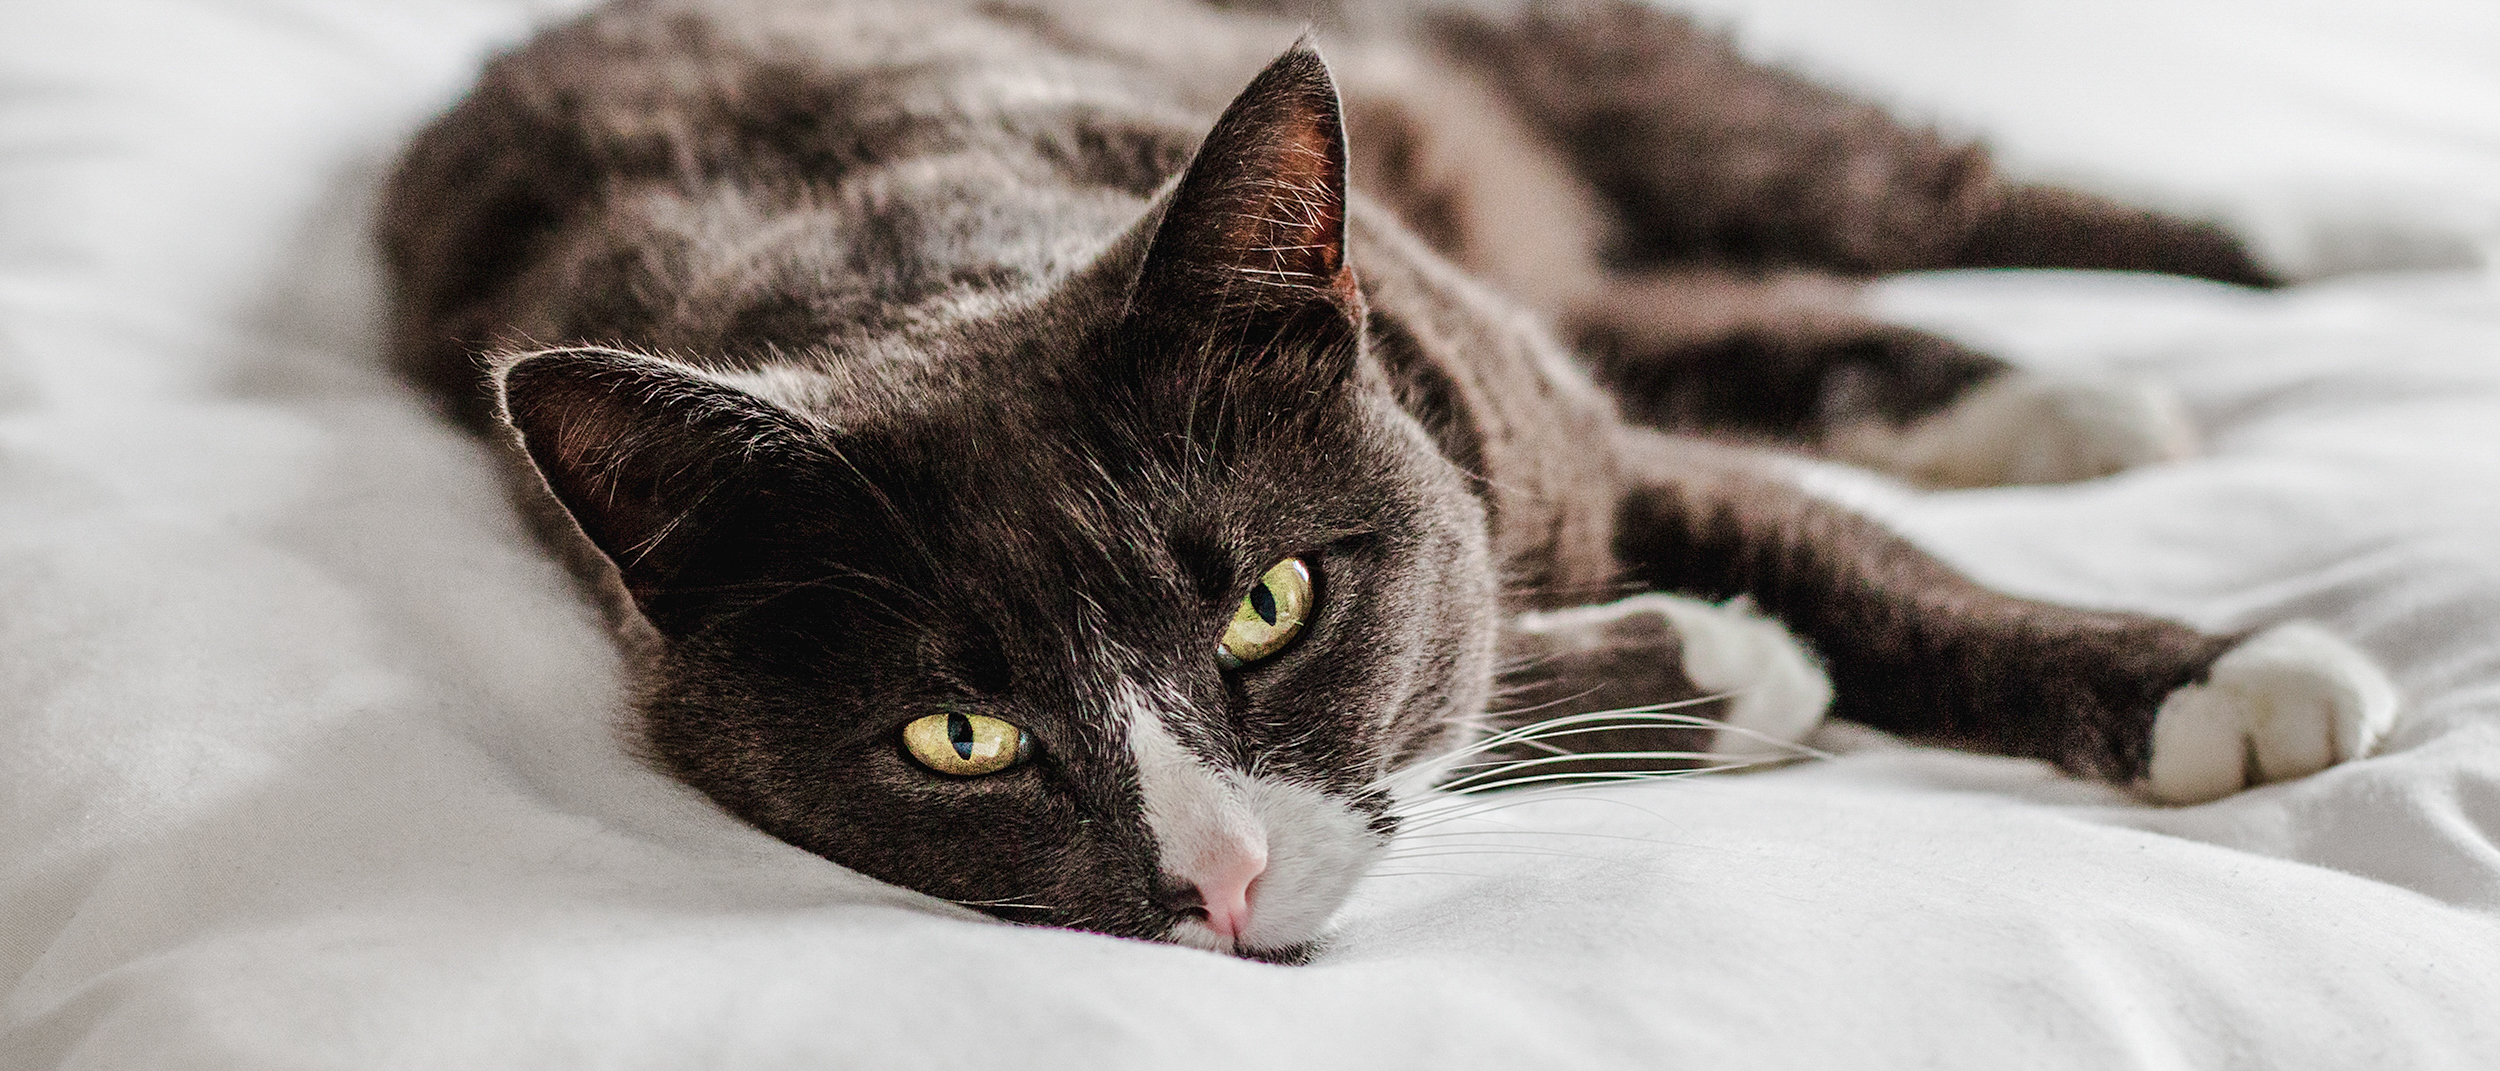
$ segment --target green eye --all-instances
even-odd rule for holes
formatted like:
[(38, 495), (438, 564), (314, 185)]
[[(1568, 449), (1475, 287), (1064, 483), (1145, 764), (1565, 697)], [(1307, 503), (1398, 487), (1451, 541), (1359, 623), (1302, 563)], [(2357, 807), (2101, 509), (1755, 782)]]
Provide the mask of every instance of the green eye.
[(1000, 772), (1031, 758), (1036, 745), (1031, 735), (1009, 721), (982, 715), (955, 712), (922, 717), (907, 724), (903, 731), (904, 744), (914, 759), (935, 772), (959, 776), (977, 776)]
[(1288, 558), (1271, 567), (1242, 601), (1219, 641), (1215, 658), (1224, 669), (1237, 669), (1275, 654), (1293, 640), (1304, 627), (1315, 597), (1311, 569), (1302, 559)]

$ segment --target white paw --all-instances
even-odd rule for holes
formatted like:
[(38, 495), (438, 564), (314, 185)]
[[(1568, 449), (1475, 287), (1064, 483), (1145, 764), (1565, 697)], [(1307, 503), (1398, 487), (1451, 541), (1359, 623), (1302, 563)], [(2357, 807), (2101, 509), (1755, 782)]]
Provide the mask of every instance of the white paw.
[(2054, 377), (2019, 371), (2001, 375), (1975, 388), (1950, 407), (1901, 428), (1878, 424), (1853, 425), (1835, 432), (1825, 446), (1834, 457), (1935, 487), (1974, 487), (2067, 482), (2100, 477), (2142, 465), (2188, 457), (2195, 453), (2196, 435), (2182, 403), (2169, 388), (2143, 380)]
[(2235, 194), (2232, 227), (2269, 271), (2289, 280), (2311, 280), (2351, 273), (2394, 270), (2491, 269), (2500, 255), (2492, 240), (2500, 237), (2500, 215), (2486, 204), (2457, 198), (2391, 198), (2382, 190), (2311, 185)]
[(2206, 683), (2177, 689), (2161, 705), (2152, 730), (2152, 751), (2145, 791), (2172, 804), (2215, 799), (2254, 784), (2296, 777), (2366, 754), (2395, 723), (2399, 699), (2393, 686), (2371, 659), (2315, 625), (2294, 621), (2260, 633), (2223, 655), (2210, 669)]
[(1777, 743), (1801, 740), (1821, 722), (1833, 698), (1833, 688), (1815, 656), (1778, 621), (1755, 611), (1744, 597), (1720, 605), (1684, 596), (1648, 592), (1590, 609), (1615, 613), (1647, 612), (1665, 617), (1673, 626), (1680, 644), (1682, 668), (1687, 680), (1705, 693), (1732, 697), (1710, 750), (1716, 754), (1740, 758), (1781, 756)]

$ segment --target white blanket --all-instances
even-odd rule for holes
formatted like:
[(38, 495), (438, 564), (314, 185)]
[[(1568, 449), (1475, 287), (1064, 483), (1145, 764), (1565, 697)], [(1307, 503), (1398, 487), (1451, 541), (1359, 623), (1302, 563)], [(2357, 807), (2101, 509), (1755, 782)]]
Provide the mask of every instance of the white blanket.
[(380, 371), (365, 212), (395, 143), (458, 90), (483, 52), (561, 6), (499, 0), (81, 0), (0, 7), (0, 1068), (137, 1068), (1548, 1067), (2391, 1068), (2500, 1066), (2500, 285), (2480, 264), (2500, 240), (2500, 16), (2487, 1), (1708, 0), (1758, 54), (1788, 59), (2003, 146), (2013, 167), (2232, 218), (2280, 264), (2326, 278), (2271, 296), (2168, 280), (2043, 273), (1922, 277), (1887, 286), (1886, 307), (2044, 367), (2159, 376), (2182, 390), (2207, 433), (2205, 457), (2079, 486), (1918, 495), (1870, 482), (1861, 497), (1931, 547), (1993, 583), (2038, 596), (2155, 611), (2216, 629), (2307, 616), (2380, 657), (2409, 697), (2408, 717), (2376, 758), (2200, 807), (2161, 810), (2027, 763), (1886, 745), (1779, 771), (1590, 791), (1495, 810), (1425, 830), (1360, 888), (1323, 960), (1285, 969), (1173, 947), (996, 924), (866, 880), (751, 831), (623, 754), (614, 661), (591, 615), (510, 515), (484, 455)]

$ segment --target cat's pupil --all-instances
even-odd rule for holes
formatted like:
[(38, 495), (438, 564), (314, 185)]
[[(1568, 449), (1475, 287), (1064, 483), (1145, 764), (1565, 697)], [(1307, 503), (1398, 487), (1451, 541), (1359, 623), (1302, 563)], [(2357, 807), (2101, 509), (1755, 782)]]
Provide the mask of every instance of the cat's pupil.
[(961, 713), (949, 713), (947, 725), (948, 739), (959, 756), (968, 762), (971, 758), (974, 746), (974, 730), (967, 716)]
[(1273, 626), (1277, 620), (1277, 608), (1275, 596), (1270, 586), (1263, 582), (1253, 589), (1249, 596), (1249, 602), (1253, 611), (1257, 613), (1263, 622)]

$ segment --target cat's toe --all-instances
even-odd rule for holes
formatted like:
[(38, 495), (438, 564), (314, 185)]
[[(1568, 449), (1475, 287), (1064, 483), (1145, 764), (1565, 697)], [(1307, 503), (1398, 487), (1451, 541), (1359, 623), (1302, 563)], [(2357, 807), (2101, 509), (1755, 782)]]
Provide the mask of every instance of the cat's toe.
[(1836, 457), (1934, 487), (1971, 487), (2068, 482), (2101, 477), (2143, 465), (2192, 456), (2197, 440), (2183, 404), (2169, 388), (2144, 380), (2063, 377), (2018, 371), (2002, 374), (1968, 391), (1951, 406), (1903, 427), (1855, 425), (1836, 433), (1826, 448)]
[(2153, 797), (2172, 803), (2201, 803), (2255, 784), (2302, 776), (2367, 753), (2394, 724), (2399, 704), (2397, 692), (2383, 672), (2364, 654), (2317, 626), (2295, 621), (2260, 633), (2223, 655), (2211, 666), (2205, 682), (2176, 689), (2162, 704), (2152, 729), (2152, 751), (2144, 790)]
[(1673, 595), (1647, 594), (1621, 600), (1614, 606), (1661, 614), (1673, 624), (1680, 642), (1682, 667), (1686, 678), (1705, 693), (1729, 695), (1727, 712), (1709, 750), (1735, 759), (1784, 755), (1779, 745), (1800, 740), (1821, 723), (1834, 695), (1830, 679), (1815, 656), (1778, 621), (1756, 611), (1745, 598), (1719, 604)]

